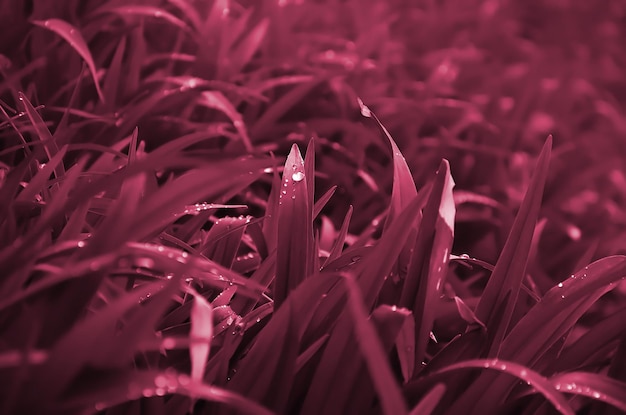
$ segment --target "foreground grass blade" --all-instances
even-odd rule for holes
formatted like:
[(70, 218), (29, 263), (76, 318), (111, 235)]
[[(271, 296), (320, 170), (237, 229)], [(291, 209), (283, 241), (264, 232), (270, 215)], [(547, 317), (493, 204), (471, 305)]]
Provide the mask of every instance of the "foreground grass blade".
[[(443, 280), (446, 274), (453, 242), (455, 209), (452, 191), (454, 182), (450, 174), (448, 161), (442, 160), (428, 200), (424, 208), (406, 278), (400, 298), (399, 306), (412, 310), (415, 320), (415, 356), (413, 360), (414, 366), (413, 371), (419, 370), (424, 357), (432, 328), (437, 305), (443, 286)], [(412, 369), (402, 369), (410, 375)]]
[(364, 306), (358, 286), (353, 280), (351, 276), (346, 276), (344, 279), (348, 289), (348, 305), (355, 323), (356, 340), (363, 355), (371, 377), (376, 389), (384, 414), (391, 415), (398, 415), (407, 414), (406, 404), (390, 368), (380, 340), (371, 324), (368, 320), (368, 312), (366, 306)]
[(437, 383), (420, 401), (411, 411), (408, 415), (428, 415), (432, 414), (444, 394), (446, 389), (445, 384), (441, 383)]
[(570, 373), (559, 374), (549, 379), (556, 389), (568, 393), (584, 396), (607, 403), (626, 413), (626, 383), (600, 374), (583, 372), (568, 372)]
[[(575, 413), (565, 398), (550, 381), (537, 372), (515, 362), (496, 359), (476, 359), (472, 360), (464, 361), (449, 366), (436, 372), (432, 377), (436, 378), (440, 375), (465, 369), (485, 369), (504, 373), (524, 382), (533, 388), (536, 392), (541, 393), (562, 415), (574, 415)], [(447, 412), (451, 414), (456, 412)], [(495, 412), (486, 412), (490, 414)]]
[(213, 309), (210, 303), (202, 296), (190, 287), (188, 287), (189, 292), (193, 295), (194, 299), (190, 316), (191, 325), (190, 336), (191, 344), (189, 349), (191, 361), (191, 380), (198, 382), (202, 382), (213, 336)]
[(85, 61), (93, 79), (94, 84), (97, 91), (98, 95), (102, 102), (105, 102), (104, 95), (100, 87), (98, 80), (96, 68), (93, 58), (86, 42), (78, 29), (65, 21), (60, 19), (53, 18), (42, 21), (36, 20), (32, 22), (36, 25), (51, 31), (63, 38), (83, 59)]
[[(140, 299), (149, 293), (157, 292), (163, 283), (155, 283), (145, 285), (122, 296), (105, 309), (75, 325), (52, 349), (45, 364), (38, 368), (37, 375), (33, 377), (35, 383), (32, 389), (22, 392), (26, 395), (19, 402), (43, 408), (51, 403), (68, 385), (79, 372), (84, 367), (110, 351), (102, 345), (110, 345), (110, 336), (114, 333), (116, 324), (125, 313), (138, 305)], [(31, 412), (23, 407), (23, 413), (35, 413), (40, 411)], [(33, 394), (38, 396), (34, 399), (26, 398)], [(52, 384), (47, 384), (49, 379), (56, 379)], [(128, 343), (127, 348), (132, 348), (134, 345)]]
[(170, 370), (165, 371), (143, 370), (116, 377), (107, 377), (91, 379), (81, 388), (84, 392), (72, 395), (61, 408), (62, 413), (84, 413), (105, 410), (119, 404), (132, 400), (175, 394), (222, 404), (226, 407), (235, 411), (239, 414), (252, 415), (272, 415), (276, 414), (246, 397), (224, 388), (195, 381), (187, 375)]
[(388, 131), (376, 116), (363, 102), (359, 97), (357, 102), (364, 117), (373, 118), (381, 129), (388, 140), (392, 149), (393, 167), (393, 183), (390, 206), (385, 225), (385, 230), (393, 222), (400, 213), (417, 194), (417, 192), (411, 172), (402, 153)]
[[(557, 341), (567, 334), (584, 313), (603, 295), (615, 287), (615, 283), (622, 280), (626, 275), (626, 257), (616, 256), (599, 260), (575, 274), (546, 293), (539, 303), (532, 307), (510, 332), (502, 344), (500, 351), (500, 359), (515, 361), (531, 368)], [(465, 408), (471, 407), (469, 400), (475, 406), (473, 414), (493, 410), (495, 397), (505, 395), (515, 384), (509, 379), (499, 379), (497, 375), (489, 373), (481, 375), (467, 391), (464, 397), (457, 402), (464, 402)], [(475, 393), (486, 388), (490, 392), (482, 396), (477, 401)]]
[[(59, 150), (57, 144), (42, 118), (25, 95), (21, 92), (18, 93), (19, 100), (24, 109), (25, 112), (39, 139), (42, 143), (48, 159), (50, 161)], [(62, 164), (59, 164), (55, 171), (56, 178), (62, 177), (64, 173), (64, 168)], [(38, 151), (35, 151), (35, 156), (39, 156)]]
[[(533, 235), (538, 216), (543, 190), (547, 175), (552, 143), (552, 138), (549, 136), (538, 159), (533, 177), (501, 254), (496, 264), (493, 272), (482, 294), (475, 311), (476, 317), (485, 323), (488, 329), (488, 356), (496, 356), (508, 327), (517, 299), (522, 282), (525, 275), (527, 262)], [(498, 315), (494, 312), (503, 305), (503, 315)], [(504, 305), (503, 300), (509, 294), (509, 301)], [(494, 325), (497, 318), (498, 324)]]
[(294, 144), (286, 160), (282, 179), (283, 185), (279, 196), (276, 274), (274, 285), (274, 301), (276, 307), (280, 307), (290, 292), (300, 284), (305, 278), (313, 273), (314, 259), (314, 246), (312, 220), (312, 213), (313, 201), (309, 199), (308, 181), (313, 179), (306, 176), (304, 161), (296, 144)]
[(327, 293), (338, 281), (339, 277), (332, 275), (320, 275), (319, 277), (308, 279), (295, 289), (259, 335), (246, 356), (237, 367), (237, 372), (232, 378), (230, 386), (233, 390), (264, 404), (279, 413), (287, 413), (286, 406), (293, 383), (300, 342), (310, 318), (323, 295)]

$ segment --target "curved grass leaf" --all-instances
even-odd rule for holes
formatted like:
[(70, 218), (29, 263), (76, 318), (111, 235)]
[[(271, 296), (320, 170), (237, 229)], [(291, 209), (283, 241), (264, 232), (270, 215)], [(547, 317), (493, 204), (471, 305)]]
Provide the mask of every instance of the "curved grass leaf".
[(556, 389), (568, 393), (584, 396), (607, 403), (626, 413), (626, 383), (621, 381), (616, 380), (604, 375), (594, 373), (580, 372), (570, 372), (553, 376), (550, 380)]
[[(626, 257), (615, 256), (598, 260), (548, 291), (540, 301), (528, 311), (512, 329), (502, 343), (499, 358), (507, 360), (512, 360), (532, 368), (535, 363), (560, 339), (567, 334), (584, 313), (603, 295), (614, 288), (617, 282), (626, 277)], [(463, 403), (466, 408), (475, 405), (474, 410), (476, 414), (492, 410), (496, 397), (506, 395), (514, 385), (513, 381), (498, 378), (496, 374), (482, 374), (467, 391), (465, 395), (455, 403), (457, 408)], [(489, 394), (484, 394), (477, 400), (474, 392), (489, 389)], [(471, 395), (472, 405), (468, 404)]]
[(157, 191), (144, 199), (138, 208), (142, 212), (142, 216), (137, 218), (129, 232), (133, 239), (141, 240), (149, 236), (162, 231), (164, 227), (176, 219), (175, 213), (184, 205), (191, 204), (199, 200), (228, 199), (258, 178), (267, 166), (267, 161), (263, 160), (246, 159), (236, 163), (230, 161), (218, 162), (195, 170), (191, 170), (163, 186)]
[[(551, 381), (540, 374), (525, 366), (515, 362), (496, 359), (472, 359), (474, 360), (463, 361), (439, 370), (430, 376), (437, 377), (440, 375), (465, 369), (485, 369), (504, 373), (524, 382), (530, 386), (538, 393), (542, 394), (561, 414), (568, 415), (574, 415), (575, 413), (565, 398), (553, 384)], [(493, 401), (495, 407), (504, 396), (494, 395), (491, 390), (484, 391)]]
[[(25, 189), (21, 191), (19, 195), (14, 199), (14, 203), (24, 203), (31, 202), (37, 194), (42, 194), (42, 199), (45, 201), (49, 199), (49, 192), (47, 188), (47, 184), (52, 173), (57, 170), (58, 166), (62, 163), (63, 158), (67, 151), (67, 146), (65, 146), (55, 154), (37, 173), (29, 182)], [(58, 169), (60, 173), (63, 169)]]
[(57, 18), (53, 18), (42, 21), (34, 20), (32, 23), (45, 29), (52, 31), (64, 39), (83, 59), (85, 61), (90, 72), (99, 97), (103, 103), (105, 102), (105, 98), (99, 84), (97, 74), (96, 67), (93, 58), (86, 42), (78, 29), (65, 21)]
[(251, 222), (251, 217), (239, 216), (241, 217), (223, 217), (215, 221), (212, 227), (206, 235), (205, 241), (199, 250), (202, 254), (227, 268), (231, 268), (236, 256), (247, 226)]
[(623, 325), (626, 320), (626, 307), (598, 322), (586, 333), (568, 347), (563, 350), (558, 357), (549, 367), (550, 372), (561, 372), (581, 367), (589, 363), (588, 360), (592, 351), (598, 350), (602, 347), (611, 343), (618, 339), (626, 333), (626, 327)]
[(223, 112), (232, 121), (235, 128), (239, 134), (247, 152), (252, 152), (253, 148), (250, 137), (244, 123), (241, 115), (230, 101), (219, 91), (203, 91), (200, 97), (196, 102), (202, 105)]
[[(94, 410), (101, 411), (131, 400), (175, 394), (222, 404), (242, 415), (274, 415), (274, 413), (250, 399), (235, 392), (216, 386), (195, 381), (185, 374), (180, 374), (172, 370), (163, 371), (149, 370), (141, 370), (117, 375), (94, 377), (82, 386), (80, 393), (75, 393), (60, 406), (60, 410), (64, 413), (71, 413), (70, 411), (80, 413), (90, 412)], [(185, 409), (189, 410), (188, 403)], [(171, 406), (166, 406), (171, 410)]]
[[(162, 281), (151, 284), (147, 284), (123, 295), (110, 305), (75, 325), (51, 350), (47, 362), (36, 369), (37, 375), (32, 378), (35, 382), (32, 389), (21, 392), (25, 394), (19, 401), (25, 404), (40, 405), (44, 407), (56, 399), (59, 395), (78, 374), (81, 369), (93, 362), (97, 362), (103, 355), (108, 353), (109, 349), (101, 346), (110, 344), (114, 334), (116, 325), (125, 313), (138, 305), (141, 298), (150, 293), (157, 292), (163, 285)], [(126, 348), (130, 349), (134, 348), (135, 344), (126, 344)], [(34, 399), (27, 398), (33, 393), (38, 396)], [(54, 384), (49, 384), (48, 379), (55, 379)], [(24, 413), (30, 413), (24, 407)], [(171, 281), (170, 286), (178, 281)]]
[(162, 19), (184, 31), (190, 31), (190, 28), (181, 20), (169, 12), (159, 7), (154, 6), (142, 5), (112, 6), (107, 5), (98, 9), (93, 12), (94, 16), (99, 14), (108, 13), (116, 14), (121, 18), (126, 19), (130, 16), (136, 16)]
[[(51, 160), (55, 154), (59, 151), (57, 144), (42, 118), (25, 95), (19, 91), (18, 96), (19, 101), (24, 108), (24, 110), (40, 141), (43, 145), (43, 147), (49, 160)], [(61, 163), (55, 170), (55, 177), (62, 177), (64, 173), (64, 168)], [(39, 157), (38, 151), (35, 151), (36, 157)]]
[(341, 255), (345, 243), (348, 230), (353, 211), (353, 207), (354, 206), (350, 205), (342, 223), (341, 227), (336, 237), (330, 252), (329, 257), (325, 260), (324, 266), (331, 263)]

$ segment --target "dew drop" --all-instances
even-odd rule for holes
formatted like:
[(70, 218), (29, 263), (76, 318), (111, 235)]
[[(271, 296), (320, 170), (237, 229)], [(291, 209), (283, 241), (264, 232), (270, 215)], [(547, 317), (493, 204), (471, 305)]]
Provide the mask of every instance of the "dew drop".
[[(166, 350), (174, 348), (176, 344), (175, 340), (171, 338), (167, 338), (162, 341), (162, 348)], [(156, 384), (156, 380), (155, 378), (155, 382)]]
[(562, 282), (558, 284), (558, 287), (561, 288), (563, 287), (563, 283)]
[(155, 391), (156, 396), (163, 396), (167, 393), (166, 392), (165, 388), (157, 388)]
[(166, 387), (168, 382), (166, 377), (162, 375), (158, 375), (160, 376), (155, 377), (154, 382), (156, 387), (158, 388), (162, 388)]
[(595, 390), (592, 394), (593, 397), (597, 399), (599, 399), (601, 396), (602, 395), (598, 392), (596, 391)]
[(460, 255), (460, 258), (465, 259), (470, 259), (470, 256), (466, 253), (464, 253)]
[(189, 384), (190, 383), (190, 379), (189, 376), (182, 374), (181, 373), (178, 377), (178, 382), (181, 386), (185, 386)]
[(565, 299), (565, 296), (563, 295), (560, 296), (562, 297), (560, 298)]
[(302, 181), (305, 177), (305, 174), (302, 172), (295, 172), (294, 174), (293, 172), (292, 178), (294, 182), (298, 182)]
[(77, 245), (79, 248), (83, 248), (85, 245), (85, 241), (78, 241)]
[(154, 390), (150, 388), (145, 388), (144, 390), (143, 388), (142, 395), (145, 397), (152, 397), (154, 394)]

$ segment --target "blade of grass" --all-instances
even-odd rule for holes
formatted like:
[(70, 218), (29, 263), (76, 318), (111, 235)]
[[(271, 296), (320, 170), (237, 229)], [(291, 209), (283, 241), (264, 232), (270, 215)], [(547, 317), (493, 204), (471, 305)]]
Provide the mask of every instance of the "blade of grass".
[(421, 368), (421, 363), (426, 353), (426, 349), (430, 336), (439, 299), (443, 286), (443, 280), (447, 271), (454, 232), (454, 222), (455, 210), (452, 192), (454, 184), (447, 161), (443, 160), (438, 171), (428, 200), (424, 208), (406, 278), (401, 294), (399, 306), (411, 309), (416, 320), (414, 369), (403, 369), (410, 375)]
[[(546, 293), (543, 298), (524, 315), (503, 341), (500, 351), (500, 359), (515, 360), (520, 363), (531, 367), (561, 338), (565, 335), (588, 309), (605, 293), (615, 288), (615, 283), (626, 277), (626, 256), (613, 256), (597, 261), (575, 274)], [(468, 399), (470, 394), (487, 387), (490, 393), (477, 400), (474, 394), (473, 402), (475, 413), (493, 409), (494, 396), (502, 396), (514, 386), (512, 382), (492, 376), (482, 376), (465, 392)], [(544, 317), (551, 316), (550, 320)]]
[(600, 374), (584, 372), (569, 372), (553, 376), (550, 380), (556, 389), (568, 393), (584, 396), (607, 403), (626, 413), (626, 383), (616, 380), (604, 375)]
[[(525, 274), (529, 251), (536, 222), (538, 217), (544, 185), (546, 180), (552, 142), (552, 138), (549, 136), (538, 159), (533, 177), (501, 254), (496, 264), (493, 272), (482, 294), (475, 311), (477, 318), (485, 323), (488, 329), (488, 338), (489, 356), (496, 356), (508, 327), (517, 299), (518, 294)], [(509, 302), (504, 306), (502, 315), (496, 317), (494, 310), (500, 307), (505, 297), (510, 294)], [(498, 326), (493, 326), (495, 317), (499, 320)]]
[(101, 101), (105, 102), (104, 96), (99, 84), (96, 67), (92, 56), (87, 44), (79, 30), (75, 27), (63, 20), (55, 18), (42, 21), (38, 20), (31, 21), (33, 24), (55, 33), (61, 37), (81, 56), (86, 63), (91, 74), (96, 90)]
[(197, 382), (201, 382), (204, 377), (207, 362), (213, 336), (213, 307), (207, 300), (191, 287), (185, 289), (194, 296), (194, 301), (190, 316), (191, 325), (190, 336), (191, 343), (189, 351), (191, 359), (191, 379)]
[(439, 402), (442, 398), (446, 390), (445, 384), (441, 383), (437, 383), (420, 401), (410, 412), (409, 415), (429, 415), (433, 413)]
[(283, 175), (283, 185), (279, 196), (276, 274), (274, 285), (274, 301), (277, 308), (284, 302), (290, 292), (295, 288), (307, 277), (313, 273), (314, 260), (313, 255), (317, 255), (313, 251), (314, 246), (312, 220), (312, 202), (308, 197), (308, 181), (313, 179), (306, 176), (303, 159), (298, 148), (294, 143), (286, 160)]
[(232, 121), (235, 128), (239, 134), (247, 152), (249, 153), (253, 152), (253, 146), (241, 114), (236, 109), (232, 103), (219, 91), (203, 91), (197, 102), (198, 103), (209, 108), (215, 109), (224, 113)]

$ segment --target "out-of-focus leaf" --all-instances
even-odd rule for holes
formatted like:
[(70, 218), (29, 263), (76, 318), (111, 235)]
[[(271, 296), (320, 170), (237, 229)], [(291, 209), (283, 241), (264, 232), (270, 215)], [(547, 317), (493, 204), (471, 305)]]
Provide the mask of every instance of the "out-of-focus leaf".
[(289, 293), (307, 277), (313, 273), (314, 260), (313, 256), (318, 254), (313, 251), (314, 246), (312, 220), (312, 209), (313, 203), (308, 197), (307, 181), (313, 179), (306, 177), (304, 163), (297, 145), (293, 144), (286, 161), (282, 179), (283, 185), (279, 196), (276, 277), (274, 283), (274, 300), (276, 307), (280, 307)]
[(314, 205), (313, 208), (313, 219), (317, 218), (317, 217), (321, 212), (322, 210), (330, 200), (334, 194), (337, 188), (337, 186), (332, 186), (329, 190), (324, 193)]
[[(23, 93), (18, 92), (19, 102), (20, 102), (39, 139), (42, 143), (48, 159), (51, 160), (55, 154), (59, 151), (58, 147), (52, 135), (48, 129), (44, 121), (28, 99)], [(64, 173), (64, 166), (60, 163), (55, 170), (55, 177), (62, 177)], [(37, 151), (34, 153), (38, 156)]]
[(109, 6), (108, 5), (100, 8), (93, 12), (94, 16), (99, 14), (108, 13), (113, 13), (126, 20), (130, 16), (148, 17), (162, 19), (183, 30), (189, 31), (190, 29), (185, 23), (178, 18), (167, 11), (159, 7), (143, 5)]
[(93, 377), (83, 384), (80, 391), (64, 401), (63, 405), (60, 409), (65, 413), (83, 412), (97, 410), (104, 410), (130, 400), (174, 394), (182, 395), (195, 399), (200, 399), (225, 405), (239, 414), (256, 415), (274, 415), (274, 413), (249, 398), (217, 386), (210, 385), (192, 380), (189, 376), (172, 371), (141, 370), (118, 376), (109, 376)]
[(476, 316), (473, 311), (462, 299), (456, 296), (454, 298), (457, 309), (461, 318), (469, 324), (477, 324), (484, 329), (486, 329), (484, 323), (479, 320)]
[[(489, 349), (489, 356), (497, 355), (511, 318), (525, 273), (531, 243), (538, 216), (543, 190), (547, 175), (552, 143), (552, 138), (549, 136), (538, 159), (534, 174), (505, 245), (482, 295), (475, 311), (477, 318), (485, 323), (488, 329)], [(502, 315), (496, 315), (495, 310), (499, 308), (507, 294), (511, 294), (508, 303), (504, 306)], [(496, 327), (493, 321), (497, 317), (500, 324)]]
[(331, 263), (341, 255), (345, 241), (353, 211), (353, 207), (351, 204), (342, 223), (340, 230), (337, 235), (329, 255), (324, 265)]
[(256, 138), (265, 137), (270, 131), (272, 126), (276, 124), (279, 119), (305, 97), (315, 87), (323, 81), (323, 79), (316, 79), (311, 82), (298, 85), (273, 103), (256, 121), (250, 130), (250, 135)]
[(190, 287), (186, 289), (194, 296), (194, 301), (190, 315), (191, 325), (190, 336), (191, 344), (189, 349), (191, 361), (191, 380), (201, 382), (203, 378), (209, 354), (213, 333), (213, 308), (205, 298)]
[(270, 193), (267, 200), (265, 213), (262, 230), (267, 246), (268, 253), (272, 253), (276, 249), (278, 230), (278, 217), (280, 197), (282, 190), (282, 185), (281, 180), (278, 174), (278, 169), (276, 165), (276, 160), (272, 158), (274, 165), (272, 169), (272, 182)]
[(93, 79), (98, 95), (102, 102), (106, 102), (104, 96), (99, 84), (98, 80), (96, 67), (93, 58), (86, 42), (78, 29), (65, 21), (57, 18), (52, 18), (44, 21), (34, 20), (32, 23), (55, 33), (64, 39), (83, 59), (85, 61)]
[(550, 372), (563, 372), (577, 368), (582, 367), (588, 363), (586, 360), (590, 357), (590, 351), (599, 350), (601, 347), (611, 343), (626, 333), (626, 327), (623, 325), (626, 320), (626, 307), (611, 315), (596, 323), (582, 336), (572, 344), (564, 349), (549, 367)]
[(48, 194), (47, 183), (53, 171), (57, 170), (58, 166), (62, 161), (67, 151), (67, 146), (65, 146), (54, 155), (37, 173), (30, 181), (24, 190), (15, 198), (14, 203), (24, 203), (33, 201), (36, 195), (42, 193), (44, 197), (42, 198), (44, 201), (49, 198), (47, 196)]
[(259, 47), (265, 38), (270, 21), (266, 18), (260, 21), (255, 27), (251, 29), (247, 36), (241, 39), (229, 54), (230, 65), (224, 68), (232, 73), (239, 73), (251, 60), (254, 55), (259, 49)]
[(415, 319), (412, 315), (405, 320), (403, 326), (400, 331), (396, 341), (396, 346), (399, 360), (404, 382), (408, 382), (413, 376), (415, 368), (415, 355), (416, 357), (415, 348), (416, 331), (415, 328)]
[(107, 70), (102, 89), (103, 90), (103, 94), (106, 100), (106, 109), (113, 112), (117, 101), (118, 93), (120, 86), (120, 78), (122, 74), (122, 65), (127, 42), (126, 37), (123, 37), (117, 47), (114, 54), (108, 69)]
[(245, 147), (248, 152), (253, 152), (253, 147), (249, 135), (241, 115), (227, 98), (220, 91), (203, 91), (197, 102), (202, 105), (223, 112), (232, 121), (235, 128), (239, 134)]
[(252, 218), (240, 216), (242, 217), (224, 217), (217, 220), (209, 231), (206, 236), (206, 241), (200, 249), (202, 254), (228, 268), (231, 268), (236, 256), (247, 225)]
[(443, 396), (446, 390), (445, 384), (441, 383), (437, 383), (420, 401), (409, 413), (409, 415), (428, 415), (432, 414), (437, 405)]
[(176, 218), (173, 214), (178, 211), (181, 205), (191, 204), (198, 200), (227, 199), (258, 178), (267, 165), (267, 161), (263, 160), (247, 159), (239, 162), (227, 161), (214, 163), (205, 167), (189, 171), (176, 179), (167, 183), (156, 192), (144, 199), (138, 209), (143, 213), (133, 224), (130, 234), (136, 239), (142, 239), (156, 232), (160, 232), (167, 224), (173, 222)]
[(594, 373), (582, 372), (569, 372), (567, 373), (559, 374), (549, 379), (556, 389), (566, 393), (581, 395), (607, 403), (626, 413), (626, 383), (616, 380), (604, 375)]

